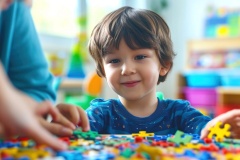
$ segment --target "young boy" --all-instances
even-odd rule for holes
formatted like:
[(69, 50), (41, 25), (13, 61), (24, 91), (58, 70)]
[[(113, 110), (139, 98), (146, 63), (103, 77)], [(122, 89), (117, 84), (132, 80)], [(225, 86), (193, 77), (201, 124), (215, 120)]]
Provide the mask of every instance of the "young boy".
[[(97, 131), (102, 134), (128, 134), (137, 133), (141, 131), (153, 132), (160, 135), (173, 134), (178, 130), (188, 133), (202, 133), (203, 138), (207, 136), (208, 129), (218, 121), (235, 126), (236, 124), (235, 118), (240, 115), (239, 111), (228, 113), (211, 121), (209, 117), (205, 116), (191, 106), (188, 101), (182, 100), (159, 100), (156, 96), (156, 88), (159, 83), (165, 81), (168, 73), (171, 69), (173, 64), (173, 59), (175, 55), (173, 51), (169, 28), (164, 20), (157, 14), (148, 10), (139, 10), (128, 7), (123, 7), (108, 14), (94, 29), (91, 36), (89, 44), (89, 50), (91, 55), (95, 61), (97, 68), (97, 72), (100, 76), (105, 78), (108, 84), (118, 95), (119, 99), (111, 99), (107, 100), (101, 99), (96, 99), (92, 101), (90, 106), (86, 111), (89, 118), (91, 130)], [(237, 131), (238, 127), (232, 129), (233, 136)]]

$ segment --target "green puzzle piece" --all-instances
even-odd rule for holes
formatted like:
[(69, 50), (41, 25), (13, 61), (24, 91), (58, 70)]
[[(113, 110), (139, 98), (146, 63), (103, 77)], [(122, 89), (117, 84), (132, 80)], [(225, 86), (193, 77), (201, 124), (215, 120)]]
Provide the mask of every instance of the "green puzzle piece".
[(185, 133), (181, 131), (177, 131), (174, 136), (175, 137), (169, 137), (167, 140), (167, 141), (177, 143), (175, 144), (181, 145), (179, 144), (184, 144), (184, 145), (188, 143), (192, 140), (192, 136), (190, 135), (185, 135)]

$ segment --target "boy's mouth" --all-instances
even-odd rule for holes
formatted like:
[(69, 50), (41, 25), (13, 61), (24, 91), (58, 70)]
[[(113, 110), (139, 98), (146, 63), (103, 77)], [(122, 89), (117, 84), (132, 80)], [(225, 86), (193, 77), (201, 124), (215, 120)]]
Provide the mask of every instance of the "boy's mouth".
[(133, 87), (137, 85), (140, 81), (129, 81), (121, 83), (123, 85), (127, 87)]

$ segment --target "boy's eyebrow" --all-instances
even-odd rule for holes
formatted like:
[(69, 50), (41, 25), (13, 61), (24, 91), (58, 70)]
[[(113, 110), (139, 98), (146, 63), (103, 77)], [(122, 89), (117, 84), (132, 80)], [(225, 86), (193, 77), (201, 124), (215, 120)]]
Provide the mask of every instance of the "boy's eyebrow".
[(105, 49), (107, 50), (103, 50), (102, 55), (102, 57), (105, 57), (107, 55), (112, 54), (114, 53), (110, 50), (109, 50)]
[(105, 52), (104, 54), (103, 52), (102, 58), (105, 58), (107, 55), (114, 54), (113, 52)]

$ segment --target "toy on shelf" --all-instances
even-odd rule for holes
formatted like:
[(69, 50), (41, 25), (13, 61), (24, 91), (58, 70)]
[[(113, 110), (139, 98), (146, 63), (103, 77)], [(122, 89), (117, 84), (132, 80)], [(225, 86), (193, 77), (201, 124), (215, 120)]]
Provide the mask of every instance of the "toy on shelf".
[(74, 78), (85, 78), (85, 74), (83, 66), (84, 66), (84, 62), (86, 61), (87, 57), (87, 37), (86, 28), (87, 22), (86, 13), (84, 12), (79, 15), (78, 22), (80, 31), (78, 37), (77, 43), (74, 46), (71, 53), (70, 57), (69, 66), (67, 74), (67, 77)]
[(240, 50), (229, 50), (228, 53), (225, 58), (226, 67), (231, 68), (238, 68), (239, 70), (240, 66)]
[(75, 45), (70, 57), (69, 68), (69, 69), (67, 73), (67, 77), (72, 78), (85, 78), (85, 73), (83, 67), (83, 60), (79, 52), (79, 46), (77, 45)]
[(240, 20), (239, 22), (240, 16), (240, 10), (238, 9), (230, 9), (224, 8), (216, 9), (212, 8), (209, 11), (207, 19), (206, 17), (205, 26), (205, 36), (208, 37), (233, 37), (240, 36), (240, 30), (239, 32), (240, 24)]
[[(155, 160), (162, 159), (174, 160), (172, 159), (205, 160), (211, 159), (218, 160), (236, 160), (240, 159), (240, 140), (225, 138), (229, 136), (229, 126), (221, 127), (221, 123), (219, 123), (212, 128), (208, 138), (201, 140), (197, 134), (189, 134), (178, 131), (173, 135), (154, 135), (154, 133), (148, 133), (145, 131), (141, 131), (133, 135), (101, 135), (94, 131), (82, 132), (81, 128), (77, 128), (70, 137), (60, 137), (58, 138), (67, 143), (69, 149), (62, 151), (55, 151), (44, 145), (40, 145), (25, 137), (21, 137), (4, 140), (0, 140), (0, 160), (19, 160), (40, 159), (45, 160), (49, 159), (54, 160), (75, 160), (79, 159), (88, 160), (104, 160), (108, 159), (125, 160), (130, 159), (147, 160), (151, 159)], [(220, 137), (221, 141), (217, 141)]]
[(65, 68), (67, 67), (65, 67), (67, 63), (66, 64), (67, 53), (63, 52), (51, 52), (46, 54), (48, 62), (49, 62), (49, 69), (51, 73), (55, 76), (63, 76), (65, 73)]

